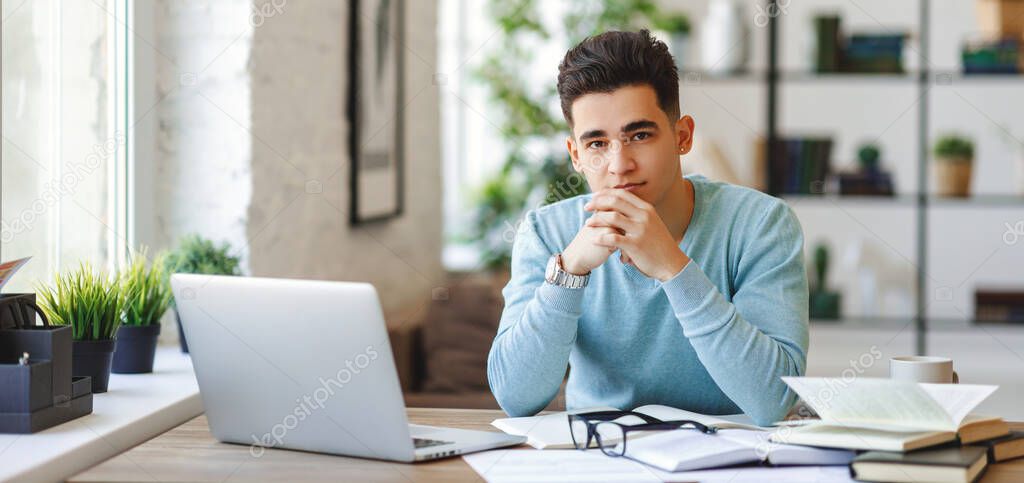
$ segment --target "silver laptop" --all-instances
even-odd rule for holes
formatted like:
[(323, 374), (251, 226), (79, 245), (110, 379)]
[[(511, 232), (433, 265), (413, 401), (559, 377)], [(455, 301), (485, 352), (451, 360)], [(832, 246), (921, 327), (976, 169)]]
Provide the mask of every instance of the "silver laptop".
[(249, 445), (252, 456), (261, 456), (266, 448), (283, 448), (406, 462), (422, 461), (519, 444), (525, 439), (496, 432), (462, 430), (409, 424), (377, 293), (372, 285), (365, 283), (289, 280), (260, 278), (175, 274), (170, 280), (188, 344), (211, 432), (219, 441)]

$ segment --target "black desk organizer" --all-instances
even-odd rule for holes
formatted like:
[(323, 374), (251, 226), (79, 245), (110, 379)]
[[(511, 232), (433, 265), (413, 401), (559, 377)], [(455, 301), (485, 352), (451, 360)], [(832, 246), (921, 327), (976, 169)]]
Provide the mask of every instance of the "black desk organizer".
[[(21, 294), (0, 294), (0, 433), (34, 433), (93, 412), (90, 377), (72, 377), (72, 329), (68, 326), (53, 326), (35, 303), (35, 293)], [(29, 353), (29, 364), (20, 366), (17, 359), (25, 352)], [(40, 315), (43, 325), (36, 325), (36, 314)]]

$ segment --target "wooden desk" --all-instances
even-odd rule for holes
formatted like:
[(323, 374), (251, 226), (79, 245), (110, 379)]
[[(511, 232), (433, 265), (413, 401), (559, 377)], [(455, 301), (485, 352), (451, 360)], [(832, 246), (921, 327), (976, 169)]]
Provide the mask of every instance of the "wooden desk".
[[(445, 481), (483, 481), (460, 457), (418, 464), (403, 464), (274, 449), (269, 449), (259, 458), (252, 457), (247, 446), (218, 443), (210, 434), (205, 416), (200, 416), (145, 443), (73, 477), (70, 481), (207, 481), (246, 480), (305, 481)], [(498, 431), (488, 423), (504, 414), (497, 410), (412, 409), (407, 410), (412, 423), (469, 429)], [(1024, 458), (989, 467), (982, 483), (1017, 482), (1024, 481)], [(1010, 423), (1015, 430), (1024, 430), (1023, 423)]]

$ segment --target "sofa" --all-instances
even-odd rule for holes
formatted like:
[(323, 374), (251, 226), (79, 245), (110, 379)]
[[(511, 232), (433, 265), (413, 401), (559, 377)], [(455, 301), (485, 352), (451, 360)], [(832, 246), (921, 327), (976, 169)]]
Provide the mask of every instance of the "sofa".
[[(434, 290), (430, 299), (387, 315), (390, 340), (407, 406), (480, 409), (500, 409), (489, 388), (487, 377), (487, 356), (498, 326), (503, 306), (501, 291), (508, 279), (508, 272), (480, 272), (476, 273), (449, 273), (445, 286)], [(564, 410), (564, 382), (563, 386), (547, 410)]]

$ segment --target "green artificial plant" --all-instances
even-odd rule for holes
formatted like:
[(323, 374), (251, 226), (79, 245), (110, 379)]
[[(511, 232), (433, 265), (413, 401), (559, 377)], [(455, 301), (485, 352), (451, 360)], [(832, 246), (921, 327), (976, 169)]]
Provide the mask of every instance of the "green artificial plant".
[(870, 143), (865, 143), (858, 150), (858, 158), (860, 167), (862, 171), (868, 172), (877, 170), (880, 156), (880, 149), (876, 144)]
[(147, 264), (146, 249), (141, 249), (132, 256), (127, 268), (121, 275), (122, 281), (125, 291), (124, 325), (133, 326), (147, 326), (159, 324), (161, 318), (168, 308), (172, 298), (172, 294), (166, 272), (166, 254), (160, 254), (151, 263)]
[(974, 144), (969, 138), (955, 134), (948, 134), (938, 138), (933, 148), (933, 152), (937, 160), (951, 161), (972, 160), (974, 155)]
[(240, 261), (239, 257), (231, 255), (231, 246), (225, 242), (219, 245), (208, 239), (203, 238), (196, 234), (190, 234), (181, 240), (177, 248), (167, 253), (163, 260), (164, 270), (167, 276), (173, 273), (184, 273), (218, 275), (240, 275)]
[(110, 277), (102, 273), (95, 272), (88, 263), (82, 263), (76, 270), (56, 275), (52, 286), (38, 285), (37, 292), (40, 307), (52, 324), (71, 326), (73, 341), (113, 339), (121, 322), (125, 299), (125, 292), (122, 281), (119, 277)]

